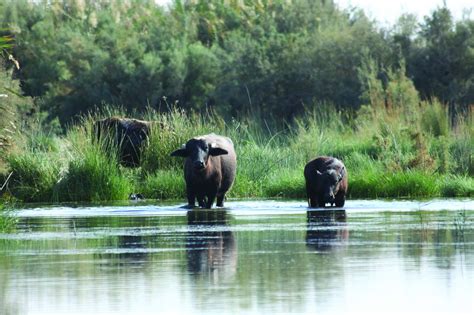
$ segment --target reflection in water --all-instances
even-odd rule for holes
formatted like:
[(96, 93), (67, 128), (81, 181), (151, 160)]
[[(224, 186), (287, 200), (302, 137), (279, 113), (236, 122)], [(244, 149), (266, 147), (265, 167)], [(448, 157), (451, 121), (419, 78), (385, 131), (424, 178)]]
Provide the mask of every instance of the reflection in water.
[[(94, 215), (61, 216), (53, 209), (49, 216), (20, 218), (18, 232), (0, 235), (0, 314), (68, 314), (72, 310), (78, 314), (108, 314), (153, 313), (212, 314), (243, 313), (248, 314), (299, 313), (312, 314), (375, 313), (384, 314), (388, 310), (395, 314), (418, 313), (473, 314), (472, 291), (474, 280), (474, 210), (474, 206), (466, 205), (467, 210), (400, 211), (396, 209), (382, 211), (345, 209), (346, 211), (327, 209), (307, 212), (301, 202), (301, 209), (285, 208), (273, 211), (230, 209), (226, 211), (191, 211), (179, 209), (168, 212), (158, 207), (151, 213), (119, 211), (119, 215), (113, 216), (109, 208), (102, 217), (99, 207), (81, 210)], [(390, 294), (385, 289), (390, 283)]]
[(146, 241), (142, 235), (123, 235), (118, 237), (117, 241), (118, 243), (117, 245), (119, 249), (127, 250), (117, 255), (117, 257), (122, 264), (127, 265), (142, 265), (146, 263), (149, 255), (147, 251)]
[(228, 212), (224, 210), (210, 210), (210, 211), (199, 209), (201, 210), (191, 210), (187, 212), (188, 231), (186, 241), (186, 252), (188, 271), (194, 274), (211, 274), (223, 272), (226, 275), (235, 273), (237, 264), (237, 248), (235, 239), (233, 233), (228, 226), (229, 216)]
[[(19, 307), (17, 304), (17, 299), (13, 296), (12, 298), (8, 289), (9, 285), (9, 279), (6, 273), (0, 272), (0, 314), (9, 315), (20, 314)], [(0, 265), (4, 262), (0, 261)]]
[(100, 230), (107, 228), (111, 231), (116, 230), (112, 235), (101, 240), (101, 245), (107, 248), (108, 252), (98, 253), (93, 254), (102, 261), (102, 266), (115, 267), (119, 266), (128, 267), (137, 267), (146, 265), (150, 257), (150, 250), (158, 235), (152, 234), (149, 235), (142, 233), (149, 228), (152, 223), (145, 217), (121, 218), (112, 218), (98, 217), (96, 218), (76, 218), (64, 219), (68, 224), (70, 230), (73, 231), (74, 235), (82, 233), (83, 231)]
[(306, 243), (307, 247), (316, 250), (323, 251), (327, 251), (340, 244), (347, 241), (349, 237), (349, 233), (346, 222), (346, 210), (312, 210), (307, 212), (307, 220)]

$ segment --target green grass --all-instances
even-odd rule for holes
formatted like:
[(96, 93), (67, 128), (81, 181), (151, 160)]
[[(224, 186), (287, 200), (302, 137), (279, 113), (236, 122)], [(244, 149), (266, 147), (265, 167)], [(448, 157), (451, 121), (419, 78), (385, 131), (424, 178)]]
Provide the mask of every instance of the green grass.
[(440, 190), (440, 194), (445, 197), (474, 197), (474, 178), (470, 177), (458, 176), (453, 175), (451, 176), (447, 176), (443, 178), (439, 181)]
[[(303, 169), (306, 162), (319, 155), (330, 155), (338, 157), (345, 162), (349, 176), (349, 198), (381, 198), (470, 197), (474, 196), (474, 181), (472, 177), (473, 128), (468, 125), (473, 119), (461, 119), (455, 127), (446, 127), (443, 115), (447, 113), (434, 106), (432, 116), (424, 120), (412, 121), (397, 114), (363, 112), (356, 118), (348, 118), (332, 110), (313, 112), (291, 124), (285, 126), (249, 118), (225, 122), (222, 118), (210, 113), (203, 115), (173, 109), (165, 113), (160, 113), (149, 110), (143, 118), (153, 122), (149, 143), (143, 154), (141, 165), (137, 170), (131, 170), (120, 166), (113, 146), (107, 138), (98, 143), (92, 140), (92, 125), (95, 120), (105, 117), (108, 113), (98, 113), (86, 116), (63, 137), (50, 137), (40, 132), (30, 132), (18, 150), (7, 156), (8, 166), (6, 170), (14, 172), (8, 187), (11, 194), (22, 201), (99, 201), (127, 199), (130, 193), (140, 193), (149, 199), (184, 199), (183, 159), (170, 157), (170, 153), (194, 136), (212, 132), (229, 136), (234, 140), (238, 163), (236, 181), (228, 196), (232, 198), (290, 198), (305, 199)], [(115, 110), (114, 115), (126, 115)]]
[(274, 172), (269, 178), (267, 182), (264, 186), (264, 195), (274, 197), (280, 197), (288, 199), (290, 198), (306, 199), (306, 195), (305, 182), (303, 174), (300, 169), (292, 170), (286, 169), (279, 172)]
[(139, 188), (139, 192), (145, 196), (150, 199), (182, 199), (186, 197), (185, 190), (185, 184), (183, 175), (183, 171), (175, 169), (176, 170), (159, 170), (155, 173), (146, 175)]
[(10, 232), (14, 229), (17, 222), (17, 218), (14, 215), (14, 207), (11, 202), (12, 201), (1, 199), (0, 202), (0, 233), (6, 233)]
[(128, 177), (125, 170), (119, 166), (117, 154), (117, 150), (109, 139), (105, 139), (98, 143), (91, 138), (92, 120), (86, 120), (83, 127), (79, 127), (72, 129), (68, 136), (71, 141), (71, 157), (67, 167), (67, 171), (56, 186), (55, 199), (59, 201), (91, 201), (114, 200), (123, 200), (128, 198), (129, 194), (133, 192), (133, 181), (129, 179), (133, 176)]
[(45, 153), (26, 151), (26, 152), (11, 154), (7, 159), (9, 168), (13, 173), (8, 186), (10, 192), (14, 197), (26, 202), (31, 202), (52, 201), (55, 186), (60, 177), (60, 165), (55, 156)]

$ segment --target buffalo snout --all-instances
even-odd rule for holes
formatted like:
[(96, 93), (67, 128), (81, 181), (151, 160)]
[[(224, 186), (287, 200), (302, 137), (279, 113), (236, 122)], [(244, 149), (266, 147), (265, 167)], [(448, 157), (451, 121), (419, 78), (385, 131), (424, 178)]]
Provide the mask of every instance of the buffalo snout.
[(330, 203), (333, 204), (335, 200), (335, 197), (333, 192), (330, 192), (325, 194), (324, 199), (326, 203)]
[(194, 169), (199, 170), (203, 170), (205, 168), (205, 164), (204, 161), (198, 160), (196, 162), (195, 160), (193, 164), (194, 168)]

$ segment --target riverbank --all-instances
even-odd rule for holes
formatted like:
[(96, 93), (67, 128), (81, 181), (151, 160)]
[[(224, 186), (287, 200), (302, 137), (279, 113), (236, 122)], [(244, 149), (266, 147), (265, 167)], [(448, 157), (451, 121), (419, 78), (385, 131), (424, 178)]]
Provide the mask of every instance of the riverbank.
[(119, 109), (82, 117), (80, 122), (70, 127), (64, 136), (47, 135), (38, 130), (22, 134), (17, 146), (6, 158), (6, 170), (13, 173), (8, 185), (8, 193), (23, 202), (50, 202), (124, 200), (132, 193), (141, 193), (146, 199), (178, 199), (186, 197), (182, 166), (182, 159), (170, 157), (170, 153), (191, 137), (212, 132), (225, 135), (233, 139), (238, 157), (237, 179), (228, 197), (241, 198), (305, 198), (303, 168), (308, 161), (319, 155), (331, 155), (343, 160), (349, 172), (349, 198), (377, 198), (469, 197), (474, 195), (472, 148), (473, 130), (472, 117), (459, 119), (452, 125), (448, 123), (448, 113), (437, 102), (424, 104), (416, 113), (405, 109), (390, 110), (365, 107), (352, 117), (327, 107), (309, 113), (285, 126), (267, 123), (262, 119), (245, 119), (226, 121), (217, 115), (192, 113), (174, 109), (162, 114), (149, 109), (141, 118), (154, 122), (148, 144), (143, 153), (140, 167), (131, 169), (119, 166), (114, 150), (105, 150), (111, 143), (93, 141), (93, 122), (102, 117), (113, 115), (126, 116)]

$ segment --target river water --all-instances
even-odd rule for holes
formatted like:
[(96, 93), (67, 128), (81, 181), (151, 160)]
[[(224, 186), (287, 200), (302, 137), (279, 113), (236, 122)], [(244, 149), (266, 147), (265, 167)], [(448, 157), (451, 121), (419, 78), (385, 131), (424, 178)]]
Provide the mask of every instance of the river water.
[(15, 233), (0, 235), (0, 314), (222, 314), (226, 313), (247, 314), (293, 313), (326, 314), (474, 314), (474, 200), (455, 200), (418, 201), (348, 201), (344, 209), (309, 210), (304, 203), (292, 201), (227, 201), (226, 208), (211, 211), (182, 209), (178, 203), (164, 204), (136, 203), (113, 205), (72, 205), (31, 207), (18, 210), (19, 223)]

